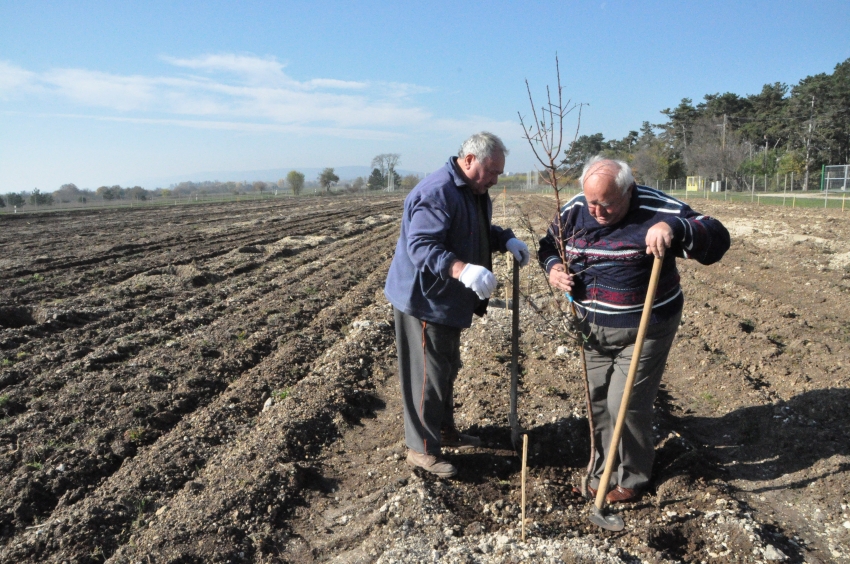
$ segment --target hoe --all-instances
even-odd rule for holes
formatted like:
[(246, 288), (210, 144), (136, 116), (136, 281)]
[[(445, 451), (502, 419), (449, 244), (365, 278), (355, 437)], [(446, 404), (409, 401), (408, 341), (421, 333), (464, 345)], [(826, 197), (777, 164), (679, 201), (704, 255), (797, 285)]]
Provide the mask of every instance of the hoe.
[(656, 257), (654, 261), (644, 306), (632, 357), (614, 430), (603, 475), (600, 481), (594, 504), (589, 518), (591, 522), (604, 529), (612, 531), (620, 531), (624, 529), (624, 522), (621, 516), (603, 513), (605, 499), (607, 494), (614, 461), (616, 455), (629, 402), (649, 321), (657, 288), (659, 276), (663, 259)]

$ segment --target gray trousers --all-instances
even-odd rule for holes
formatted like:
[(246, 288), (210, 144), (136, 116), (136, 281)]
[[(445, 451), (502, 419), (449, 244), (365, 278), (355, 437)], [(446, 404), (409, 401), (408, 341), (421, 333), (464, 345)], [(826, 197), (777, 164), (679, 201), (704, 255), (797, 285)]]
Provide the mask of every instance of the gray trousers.
[[(652, 427), (653, 407), (668, 356), (681, 319), (680, 313), (664, 323), (648, 326), (623, 428), (610, 486), (620, 485), (625, 488), (644, 489), (649, 482), (655, 455)], [(585, 351), (596, 442), (595, 459), (589, 484), (596, 489), (603, 473), (631, 362), (638, 328), (621, 329), (599, 326), (586, 322), (582, 330), (587, 337)]]
[(396, 339), (402, 400), (404, 415), (405, 440), (408, 448), (417, 452), (438, 455), (441, 451), (441, 428), (453, 427), (453, 388), (460, 366), (460, 328), (422, 321), (394, 308)]

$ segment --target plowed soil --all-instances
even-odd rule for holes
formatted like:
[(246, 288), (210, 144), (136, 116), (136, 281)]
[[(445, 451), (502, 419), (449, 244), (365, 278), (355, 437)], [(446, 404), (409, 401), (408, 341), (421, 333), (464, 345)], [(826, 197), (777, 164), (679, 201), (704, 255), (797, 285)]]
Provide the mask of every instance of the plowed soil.
[[(611, 508), (627, 522), (624, 532), (604, 532), (587, 521), (589, 503), (578, 494), (589, 448), (578, 351), (538, 266), (522, 271), (519, 421), (529, 433), (526, 542), (520, 539), (521, 459), (513, 448), (508, 420), (511, 316), (500, 299), (462, 335), (464, 366), (455, 388), (458, 426), (483, 438), (482, 448), (445, 453), (460, 469), (455, 480), (438, 479), (406, 467), (391, 311), (381, 291), (397, 238), (403, 196), (389, 194), (119, 210), (0, 216), (0, 562), (94, 563), (319, 562), (836, 562), (850, 562), (850, 213), (693, 201), (694, 208), (723, 220), (733, 235), (733, 246), (721, 263), (708, 267), (680, 260), (686, 305), (657, 404), (657, 459), (652, 488), (637, 502)], [(532, 247), (554, 209), (552, 197), (509, 194), (506, 207), (497, 199), (494, 222), (509, 226)], [(494, 267), (501, 281), (508, 281), (508, 263), (499, 256)]]

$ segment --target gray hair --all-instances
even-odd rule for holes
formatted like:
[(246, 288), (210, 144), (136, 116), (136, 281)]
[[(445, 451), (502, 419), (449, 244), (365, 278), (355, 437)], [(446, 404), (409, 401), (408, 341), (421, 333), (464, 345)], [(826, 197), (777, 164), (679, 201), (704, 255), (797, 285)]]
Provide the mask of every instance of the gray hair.
[(492, 133), (482, 131), (471, 136), (463, 143), (458, 153), (458, 157), (461, 159), (470, 154), (474, 155), (478, 161), (484, 161), (492, 158), (496, 151), (500, 152), (503, 156), (507, 156), (509, 152), (500, 138)]
[(630, 187), (635, 184), (635, 182), (631, 168), (626, 162), (620, 160), (610, 159), (600, 155), (596, 155), (587, 161), (584, 165), (580, 179), (580, 184), (583, 190), (586, 176), (589, 170), (596, 164), (604, 161), (611, 164), (610, 166), (617, 168), (617, 173), (615, 179), (615, 183), (624, 195)]

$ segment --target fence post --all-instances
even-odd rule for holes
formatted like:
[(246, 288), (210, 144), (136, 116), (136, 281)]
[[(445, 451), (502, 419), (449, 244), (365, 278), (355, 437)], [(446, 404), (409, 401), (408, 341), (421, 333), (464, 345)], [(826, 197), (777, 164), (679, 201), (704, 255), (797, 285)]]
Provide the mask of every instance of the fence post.
[(785, 177), (785, 182), (783, 194), (783, 208), (785, 205), (785, 203), (787, 191), (787, 173)]

